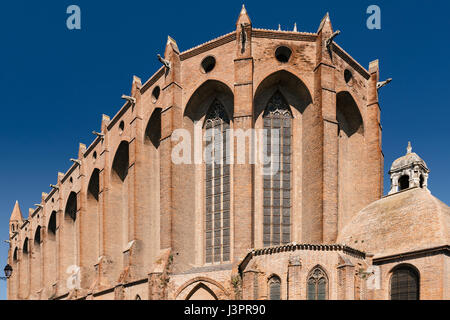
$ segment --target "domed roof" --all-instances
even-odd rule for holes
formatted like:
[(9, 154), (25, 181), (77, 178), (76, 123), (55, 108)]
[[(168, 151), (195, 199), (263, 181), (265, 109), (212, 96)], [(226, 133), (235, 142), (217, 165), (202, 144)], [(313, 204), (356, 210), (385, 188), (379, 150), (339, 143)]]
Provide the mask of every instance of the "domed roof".
[(409, 142), (407, 150), (407, 154), (405, 156), (401, 157), (394, 161), (391, 167), (391, 171), (393, 171), (418, 164), (420, 164), (426, 168), (427, 170), (428, 168), (424, 160), (419, 157), (416, 153), (412, 152), (411, 142), (410, 144)]
[(338, 243), (345, 244), (367, 253), (373, 254), (377, 257), (403, 253), (450, 244), (450, 207), (431, 195), (427, 189), (413, 188), (386, 197), (371, 204), (357, 214), (351, 222), (343, 229), (338, 238)]

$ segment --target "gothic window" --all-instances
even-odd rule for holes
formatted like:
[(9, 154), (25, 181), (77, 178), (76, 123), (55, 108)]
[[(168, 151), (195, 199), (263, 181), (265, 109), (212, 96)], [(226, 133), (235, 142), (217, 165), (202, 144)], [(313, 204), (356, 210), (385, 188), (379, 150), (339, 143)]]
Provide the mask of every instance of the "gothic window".
[(328, 300), (328, 280), (325, 272), (320, 267), (316, 267), (310, 274), (307, 281), (307, 300)]
[(27, 255), (29, 251), (28, 248), (28, 243), (29, 241), (27, 237), (24, 242), (23, 248), (23, 252), (24, 256), (26, 253)]
[(269, 296), (270, 300), (281, 300), (281, 280), (278, 276), (274, 276), (269, 279)]
[(36, 246), (40, 246), (41, 242), (41, 228), (42, 227), (38, 226), (35, 233), (34, 239), (34, 243)]
[(90, 179), (88, 187), (88, 196), (92, 196), (97, 202), (99, 199), (99, 186), (100, 174), (100, 170), (95, 168)]
[(206, 199), (205, 234), (206, 241), (205, 250), (206, 263), (218, 263), (230, 260), (230, 169), (228, 152), (226, 148), (227, 142), (226, 130), (229, 129), (229, 118), (223, 105), (217, 99), (214, 100), (207, 113), (204, 125), (207, 137), (206, 150), (210, 150), (211, 159), (206, 159), (205, 186), (205, 192)]
[(48, 227), (48, 233), (53, 236), (56, 235), (56, 213), (57, 212), (53, 211), (50, 217)]
[(407, 266), (402, 266), (394, 270), (391, 280), (391, 300), (419, 300), (419, 275), (417, 271), (411, 267)]
[(16, 247), (14, 251), (13, 257), (13, 261), (16, 262), (18, 259), (18, 248)]
[(74, 221), (76, 220), (77, 206), (77, 197), (76, 193), (72, 192), (69, 196), (66, 206), (65, 213), (66, 218), (70, 218), (73, 222)]
[(258, 273), (254, 273), (253, 277), (253, 296), (254, 300), (257, 300), (259, 297), (259, 278)]
[(118, 148), (115, 156), (113, 161), (112, 168), (114, 173), (119, 177), (122, 182), (124, 182), (128, 174), (129, 164), (129, 146), (128, 142), (124, 141), (122, 141)]
[(274, 246), (282, 244), (286, 244), (290, 242), (291, 217), (291, 149), (292, 127), (292, 116), (289, 106), (284, 98), (278, 90), (269, 101), (263, 116), (265, 134), (265, 155), (271, 162), (265, 166), (263, 182), (263, 190), (264, 194), (263, 209), (264, 213), (263, 222), (263, 240), (264, 246)]

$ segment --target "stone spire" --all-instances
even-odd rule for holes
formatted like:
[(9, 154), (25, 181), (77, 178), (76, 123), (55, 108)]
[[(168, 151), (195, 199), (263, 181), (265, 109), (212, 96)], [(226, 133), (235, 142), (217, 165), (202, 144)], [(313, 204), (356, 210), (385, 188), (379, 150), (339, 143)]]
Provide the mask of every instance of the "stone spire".
[(20, 206), (18, 201), (16, 201), (15, 205), (10, 218), (10, 222), (15, 221), (19, 222), (23, 221), (23, 216), (21, 211)]
[(245, 6), (243, 4), (240, 14), (236, 23), (236, 35), (237, 43), (236, 41), (237, 46), (236, 47), (237, 51), (236, 58), (239, 59), (243, 59), (250, 58), (252, 55), (251, 36), (252, 38), (252, 24), (250, 19), (247, 13)]
[(389, 194), (392, 194), (411, 188), (419, 187), (424, 189), (428, 189), (428, 178), (430, 170), (428, 168), (424, 160), (421, 159), (416, 153), (412, 152), (412, 147), (411, 142), (408, 142), (407, 151), (406, 155), (394, 161), (389, 172), (391, 179), (391, 190)]
[(240, 14), (238, 18), (237, 25), (238, 27), (241, 24), (251, 24), (251, 21), (248, 14), (244, 4), (243, 3), (242, 8)]
[(327, 32), (331, 34), (333, 31), (333, 30), (330, 17), (328, 11), (321, 21), (317, 33), (319, 33), (323, 31)]
[(298, 32), (297, 25), (297, 24), (295, 21), (294, 26), (293, 32)]
[(10, 223), (9, 221), (10, 228), (9, 233), (11, 239), (15, 233), (18, 232), (19, 228), (23, 221), (23, 216), (21, 211), (20, 206), (18, 201), (16, 201), (15, 205), (10, 218)]

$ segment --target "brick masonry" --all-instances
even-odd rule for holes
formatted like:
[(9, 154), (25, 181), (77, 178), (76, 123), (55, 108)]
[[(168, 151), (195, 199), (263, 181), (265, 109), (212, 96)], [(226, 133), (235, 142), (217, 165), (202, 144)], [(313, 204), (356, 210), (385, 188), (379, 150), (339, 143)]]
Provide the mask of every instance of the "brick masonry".
[[(255, 29), (244, 8), (237, 21), (235, 31), (189, 50), (180, 53), (176, 41), (169, 37), (164, 56), (171, 68), (162, 67), (145, 83), (134, 76), (131, 91), (131, 97), (114, 117), (103, 116), (100, 136), (89, 146), (80, 144), (79, 157), (67, 173), (58, 174), (57, 183), (49, 194), (42, 194), (41, 207), (31, 211), (25, 221), (17, 203), (9, 224), (11, 244), (8, 261), (15, 271), (8, 281), (8, 299), (242, 299), (268, 299), (268, 280), (274, 275), (281, 279), (281, 299), (306, 299), (307, 277), (315, 267), (320, 267), (327, 276), (327, 298), (332, 299), (388, 299), (390, 273), (399, 263), (411, 263), (421, 274), (421, 299), (450, 299), (448, 238), (438, 244), (442, 249), (420, 254), (401, 255), (418, 249), (431, 251), (435, 239), (420, 241), (426, 228), (408, 236), (419, 238), (420, 248), (408, 247), (405, 252), (399, 243), (406, 241), (399, 225), (387, 225), (386, 234), (398, 232), (396, 242), (384, 243), (374, 234), (365, 234), (365, 240), (372, 238), (370, 250), (353, 241), (367, 225), (361, 224), (359, 212), (383, 196), (383, 160), (377, 85), (379, 78), (379, 61), (372, 62), (367, 70), (335, 43), (325, 45), (333, 32), (329, 16), (324, 16), (317, 33), (309, 33)], [(194, 134), (194, 121), (203, 121), (209, 103), (215, 98), (220, 99), (231, 116), (232, 129), (262, 128), (262, 113), (269, 97), (277, 88), (285, 97), (293, 113), (291, 241), (299, 244), (262, 251), (254, 250), (262, 247), (263, 185), (258, 165), (236, 164), (231, 167), (231, 260), (220, 264), (205, 264), (205, 217), (204, 164), (173, 164), (171, 154), (176, 144), (171, 138), (175, 129), (183, 128)], [(73, 265), (81, 269), (80, 286), (74, 289), (67, 282)], [(440, 232), (448, 233), (449, 212), (445, 213), (428, 227), (441, 226)], [(379, 271), (379, 288), (369, 288), (366, 277), (374, 268)], [(292, 51), (288, 62), (279, 62), (274, 53), (282, 45)], [(213, 71), (204, 72), (200, 64), (209, 55), (216, 61)], [(69, 219), (66, 213), (69, 204), (76, 206), (76, 220)], [(388, 221), (391, 205), (386, 205), (381, 213)], [(69, 201), (71, 192), (75, 194), (75, 204)], [(350, 80), (343, 77), (346, 71), (351, 74)], [(339, 245), (340, 240), (355, 248)], [(375, 208), (372, 216), (380, 214)], [(381, 260), (389, 254), (393, 258)], [(56, 217), (56, 228), (51, 224)]]

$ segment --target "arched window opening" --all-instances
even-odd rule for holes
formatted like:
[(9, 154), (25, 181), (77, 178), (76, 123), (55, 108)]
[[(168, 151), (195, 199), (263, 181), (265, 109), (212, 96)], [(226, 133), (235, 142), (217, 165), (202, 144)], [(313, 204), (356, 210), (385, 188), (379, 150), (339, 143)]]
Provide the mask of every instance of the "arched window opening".
[(210, 150), (211, 159), (206, 159), (205, 170), (206, 168), (205, 180), (206, 202), (206, 232), (205, 236), (206, 240), (205, 251), (206, 263), (218, 263), (230, 260), (230, 173), (229, 156), (227, 148), (227, 136), (226, 132), (229, 128), (230, 121), (224, 107), (220, 101), (215, 99), (211, 105), (206, 115), (204, 127), (206, 131), (207, 142), (206, 143), (206, 150)]
[(364, 130), (363, 120), (360, 112), (358, 106), (350, 93), (346, 91), (338, 92), (336, 99), (336, 116), (339, 126), (339, 133), (343, 132), (348, 137), (350, 137), (357, 133), (363, 134)]
[(16, 247), (14, 251), (13, 257), (13, 261), (16, 262), (17, 262), (18, 258), (18, 248)]
[(28, 254), (29, 252), (28, 244), (29, 240), (27, 237), (24, 242), (23, 249), (23, 251), (22, 251), (24, 255)]
[(48, 231), (49, 235), (54, 236), (56, 235), (56, 213), (57, 212), (53, 211), (50, 217), (48, 227)]
[(152, 102), (155, 103), (157, 102), (160, 96), (160, 91), (161, 91), (159, 86), (157, 86), (153, 89), (152, 94)]
[(159, 148), (161, 137), (161, 108), (156, 108), (152, 114), (146, 128), (145, 135), (146, 139), (147, 139), (152, 143), (155, 148)]
[(277, 276), (272, 276), (269, 280), (269, 299), (272, 300), (281, 300), (281, 279)]
[(405, 190), (409, 188), (409, 176), (407, 175), (403, 175), (399, 180), (399, 191)]
[(35, 246), (38, 246), (39, 247), (41, 243), (41, 228), (42, 227), (38, 226), (35, 232), (34, 241)]
[(353, 76), (352, 72), (348, 69), (347, 68), (344, 72), (344, 78), (346, 83), (350, 85), (352, 84)]
[(99, 199), (99, 186), (100, 170), (95, 168), (91, 176), (88, 187), (88, 196), (92, 196), (94, 199), (98, 201)]
[(119, 146), (115, 156), (114, 159), (112, 167), (114, 173), (123, 181), (124, 181), (127, 176), (129, 167), (129, 146), (128, 142), (124, 141), (119, 145)]
[(393, 270), (391, 281), (391, 300), (419, 300), (419, 291), (420, 287), (419, 274), (416, 269), (410, 266), (401, 266)]
[(263, 202), (264, 211), (263, 224), (263, 238), (264, 246), (274, 246), (282, 244), (286, 244), (290, 242), (291, 216), (291, 150), (292, 128), (292, 115), (288, 104), (285, 99), (278, 90), (269, 101), (266, 108), (263, 117), (265, 134), (265, 147), (264, 154), (270, 159), (270, 163), (265, 166), (263, 182), (264, 201)]
[(423, 188), (424, 186), (424, 176), (422, 175), (420, 175), (420, 188)]
[(328, 279), (326, 274), (321, 267), (315, 267), (310, 274), (307, 281), (307, 300), (328, 300)]
[(68, 219), (70, 218), (73, 222), (74, 221), (76, 220), (77, 208), (77, 195), (75, 192), (71, 192), (67, 201), (65, 212), (65, 218)]

